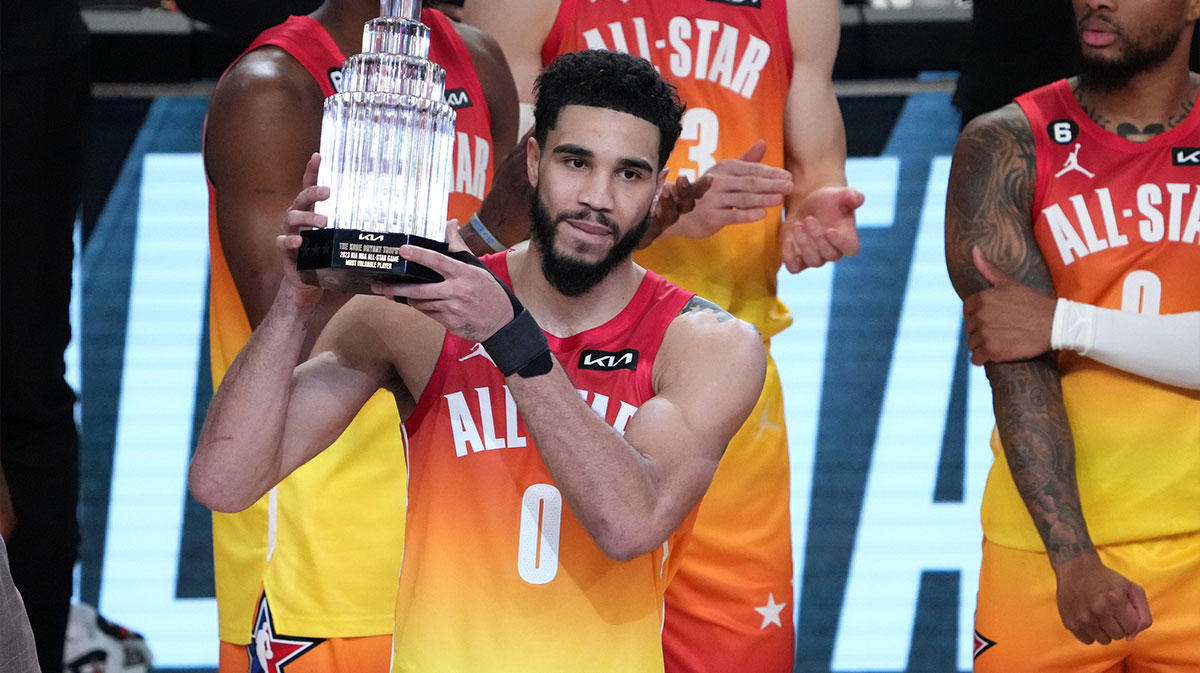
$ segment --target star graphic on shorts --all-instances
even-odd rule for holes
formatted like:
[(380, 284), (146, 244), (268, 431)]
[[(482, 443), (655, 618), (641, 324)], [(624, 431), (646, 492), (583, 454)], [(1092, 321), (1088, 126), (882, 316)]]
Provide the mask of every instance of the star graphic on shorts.
[(323, 641), (319, 639), (312, 639), (283, 636), (276, 633), (268, 603), (264, 594), (260, 600), (251, 641), (247, 648), (250, 660), (249, 673), (283, 673), (286, 665)]
[(781, 617), (781, 613), (788, 603), (776, 603), (774, 598), (773, 593), (769, 593), (767, 604), (753, 609), (763, 616), (763, 620), (759, 630), (763, 630), (770, 624), (782, 627)]
[(982, 654), (989, 649), (996, 645), (996, 642), (991, 640), (984, 636), (977, 630), (974, 631), (973, 648), (973, 658), (977, 659)]

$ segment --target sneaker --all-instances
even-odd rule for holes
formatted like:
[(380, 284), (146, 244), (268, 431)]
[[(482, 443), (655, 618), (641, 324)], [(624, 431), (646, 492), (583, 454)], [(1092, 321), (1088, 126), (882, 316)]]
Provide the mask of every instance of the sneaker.
[(64, 651), (64, 673), (150, 673), (153, 658), (143, 636), (103, 618), (93, 606), (83, 603), (72, 603), (67, 627)]

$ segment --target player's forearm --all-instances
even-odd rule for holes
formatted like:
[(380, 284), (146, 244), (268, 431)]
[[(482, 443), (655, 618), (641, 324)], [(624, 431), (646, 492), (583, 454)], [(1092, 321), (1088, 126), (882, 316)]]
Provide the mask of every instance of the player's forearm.
[(1051, 563), (1054, 568), (1094, 549), (1083, 517), (1075, 471), (1074, 444), (1063, 403), (1058, 370), (1052, 355), (1045, 355), (1033, 360), (1013, 363), (991, 363), (986, 368), (993, 392), (993, 402), (998, 429), (1012, 477), (1042, 539)]
[(507, 383), (539, 453), (574, 514), (597, 544), (609, 556), (621, 562), (651, 551), (661, 545), (679, 523), (664, 516), (655, 464), (650, 458), (635, 449), (584, 402), (556, 360), (552, 371), (542, 376), (523, 378), (518, 375), (508, 376)]
[(795, 220), (798, 216), (810, 214), (805, 212), (806, 198), (822, 187), (844, 187), (847, 183), (845, 175), (846, 143), (844, 126), (831, 81), (817, 81), (810, 90), (799, 87), (798, 101), (789, 94), (785, 133), (785, 168), (792, 174), (794, 188), (785, 203), (788, 219)]
[(189, 486), (197, 501), (215, 511), (239, 511), (251, 505), (282, 478), (282, 440), (291, 393), (294, 369), (300, 357), (311, 322), (311, 308), (293, 300), (291, 289), (285, 283), (269, 312), (235, 360), (213, 396), (189, 471)]
[(1134, 313), (1110, 309), (1059, 299), (1054, 315), (1050, 346), (1055, 349), (1069, 349), (1115, 368), (1170, 385), (1200, 389), (1200, 312), (1160, 315)]

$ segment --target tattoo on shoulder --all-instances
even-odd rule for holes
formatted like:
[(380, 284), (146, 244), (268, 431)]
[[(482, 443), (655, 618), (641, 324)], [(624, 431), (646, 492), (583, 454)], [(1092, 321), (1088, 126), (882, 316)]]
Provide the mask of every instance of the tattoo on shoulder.
[(1012, 104), (968, 125), (958, 140), (951, 172), (947, 203), (947, 263), (956, 287), (964, 297), (989, 286), (975, 270), (971, 255), (971, 249), (978, 246), (987, 258), (1027, 284), (1042, 288), (1048, 287), (1050, 280), (1032, 232), (1033, 199), (1037, 176), (1036, 152), (1032, 129), (1018, 106)]
[(713, 314), (717, 318), (718, 322), (725, 322), (733, 319), (735, 317), (716, 304), (697, 295), (692, 297), (680, 312), (680, 315), (699, 312), (707, 312)]

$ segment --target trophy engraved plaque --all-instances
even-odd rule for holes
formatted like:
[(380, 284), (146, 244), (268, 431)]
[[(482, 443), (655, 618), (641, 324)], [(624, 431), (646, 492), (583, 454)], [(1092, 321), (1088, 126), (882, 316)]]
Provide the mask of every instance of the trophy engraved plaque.
[(370, 294), (370, 282), (435, 282), (443, 279), (437, 272), (399, 257), (400, 245), (416, 245), (446, 253), (445, 222), (450, 187), (455, 111), (444, 102), (445, 70), (428, 59), (430, 29), (420, 22), (421, 0), (381, 0), (381, 15), (364, 26), (362, 53), (348, 58), (342, 69), (342, 91), (325, 99), (320, 144), (321, 161), (317, 184), (330, 188), (329, 198), (316, 204), (315, 211), (328, 218), (327, 228), (303, 231), (296, 265), (304, 282), (341, 292)]

